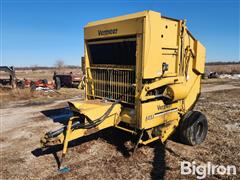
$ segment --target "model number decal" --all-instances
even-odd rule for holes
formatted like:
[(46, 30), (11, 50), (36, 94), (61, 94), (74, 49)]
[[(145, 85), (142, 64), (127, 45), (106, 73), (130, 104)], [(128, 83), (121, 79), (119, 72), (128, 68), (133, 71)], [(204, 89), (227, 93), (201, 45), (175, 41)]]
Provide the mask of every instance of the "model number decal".
[(154, 115), (148, 115), (147, 117), (146, 115), (146, 120), (149, 120), (154, 119)]
[(155, 113), (156, 114), (146, 116), (146, 120), (151, 120), (155, 118), (156, 117), (170, 113), (175, 112), (177, 112), (177, 108), (172, 109), (161, 112)]

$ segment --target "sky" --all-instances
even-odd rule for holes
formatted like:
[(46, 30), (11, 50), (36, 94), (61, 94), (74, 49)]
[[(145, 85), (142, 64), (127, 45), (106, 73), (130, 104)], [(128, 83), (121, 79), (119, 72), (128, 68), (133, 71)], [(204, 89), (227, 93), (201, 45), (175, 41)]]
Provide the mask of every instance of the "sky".
[(207, 53), (207, 61), (240, 61), (240, 16), (239, 18), (240, 5), (239, 0), (143, 0), (82, 0), (1, 0), (1, 6), (0, 11), (1, 17), (1, 57), (1, 65), (28, 66), (53, 66), (57, 60), (61, 59), (68, 65), (80, 65), (80, 60), (83, 55), (83, 27), (89, 22), (111, 17), (133, 13), (146, 10), (152, 10), (160, 12), (162, 15), (179, 19), (187, 19), (187, 27), (196, 38), (206, 47)]

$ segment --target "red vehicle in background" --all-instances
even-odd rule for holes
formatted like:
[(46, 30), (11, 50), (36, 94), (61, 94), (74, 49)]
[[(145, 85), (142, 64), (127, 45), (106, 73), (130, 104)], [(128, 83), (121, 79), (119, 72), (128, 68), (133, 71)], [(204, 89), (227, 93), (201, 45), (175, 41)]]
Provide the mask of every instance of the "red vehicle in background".
[(35, 81), (27, 79), (23, 79), (25, 80), (17, 80), (17, 87), (23, 89), (29, 87), (33, 90), (34, 90), (38, 87), (41, 87), (53, 89), (55, 87), (53, 82), (49, 83), (47, 79), (40, 79)]

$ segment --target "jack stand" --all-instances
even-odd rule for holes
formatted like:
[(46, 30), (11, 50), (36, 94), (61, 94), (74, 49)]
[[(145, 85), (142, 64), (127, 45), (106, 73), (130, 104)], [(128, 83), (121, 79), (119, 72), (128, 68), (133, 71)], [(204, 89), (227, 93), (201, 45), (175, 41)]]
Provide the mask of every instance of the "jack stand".
[(136, 153), (136, 149), (137, 149), (140, 142), (142, 138), (144, 132), (144, 128), (140, 133), (139, 137), (135, 146), (133, 150), (132, 156), (134, 156), (135, 151)]
[(71, 169), (68, 167), (61, 167), (63, 168), (59, 168), (59, 172), (61, 173), (65, 173), (70, 172)]
[(69, 140), (68, 139), (71, 132), (72, 123), (72, 119), (70, 119), (68, 123), (66, 134), (63, 146), (63, 151), (61, 160), (59, 168), (59, 171), (62, 173), (66, 173), (70, 171), (70, 168), (66, 167), (62, 167), (62, 164), (65, 157), (66, 152), (67, 154), (67, 149)]
[(64, 161), (65, 154), (63, 154), (62, 157), (58, 171), (61, 173), (65, 173), (70, 172), (71, 169), (70, 168), (65, 166), (66, 167), (62, 167), (63, 159)]

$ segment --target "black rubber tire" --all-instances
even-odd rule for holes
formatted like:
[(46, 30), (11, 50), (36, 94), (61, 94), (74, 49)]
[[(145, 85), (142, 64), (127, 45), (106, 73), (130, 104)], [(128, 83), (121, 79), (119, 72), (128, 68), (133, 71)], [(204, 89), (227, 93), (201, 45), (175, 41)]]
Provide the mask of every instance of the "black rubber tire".
[(72, 86), (72, 88), (78, 88), (79, 84), (75, 83), (73, 83)]
[(181, 142), (185, 144), (192, 145), (192, 146), (200, 144), (204, 141), (207, 135), (208, 127), (207, 119), (205, 116), (205, 115), (198, 111), (191, 111), (180, 120), (179, 130), (179, 134)]
[(30, 85), (31, 91), (35, 91), (36, 89), (37, 88), (35, 83), (31, 83)]
[(58, 91), (61, 87), (61, 81), (59, 77), (56, 77), (55, 80), (55, 87)]
[(17, 83), (17, 87), (20, 89), (24, 89), (25, 88), (25, 84), (24, 81), (20, 80), (22, 81), (18, 81)]

